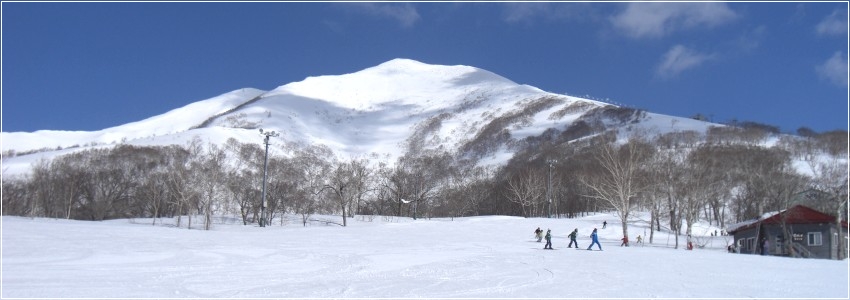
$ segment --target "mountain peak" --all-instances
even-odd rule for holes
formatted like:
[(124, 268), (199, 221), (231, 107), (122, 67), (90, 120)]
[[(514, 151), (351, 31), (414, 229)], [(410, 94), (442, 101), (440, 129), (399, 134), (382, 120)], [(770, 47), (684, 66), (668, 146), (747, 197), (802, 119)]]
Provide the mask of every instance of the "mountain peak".
[(446, 93), (461, 92), (482, 88), (498, 90), (519, 87), (516, 83), (498, 75), (475, 67), (460, 65), (452, 66), (427, 64), (411, 59), (397, 58), (369, 68), (349, 74), (309, 77), (302, 81), (286, 84), (266, 94), (266, 96), (291, 95), (314, 99), (321, 99), (343, 107), (363, 109), (375, 105), (390, 103), (402, 104), (419, 102), (430, 99), (449, 99)]
[[(473, 76), (483, 80), (485, 79), (500, 82), (507, 82), (514, 83), (507, 79), (494, 73), (475, 67), (463, 65), (450, 65), (428, 64), (416, 60), (403, 58), (397, 58), (378, 65), (355, 73), (377, 73), (385, 75), (400, 75), (404, 74), (411, 75), (420, 76), (451, 81), (458, 83), (458, 78), (463, 78)], [(469, 83), (467, 80), (459, 83)]]
[(406, 69), (425, 68), (433, 66), (416, 60), (404, 58), (397, 58), (387, 61), (376, 66), (373, 68), (392, 69)]

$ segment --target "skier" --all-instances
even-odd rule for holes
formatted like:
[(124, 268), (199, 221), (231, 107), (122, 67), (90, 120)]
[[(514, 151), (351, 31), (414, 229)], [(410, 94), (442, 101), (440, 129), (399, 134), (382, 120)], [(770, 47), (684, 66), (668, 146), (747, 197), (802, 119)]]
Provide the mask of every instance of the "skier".
[(599, 243), (597, 234), (597, 230), (595, 227), (594, 229), (591, 235), (590, 235), (592, 239), (592, 243), (590, 245), (587, 249), (587, 250), (591, 250), (592, 246), (595, 244), (596, 244), (601, 252), (602, 248), (601, 250), (601, 244)]
[(570, 239), (569, 248), (572, 248), (573, 243), (574, 244), (576, 245), (576, 249), (580, 248), (579, 247), (576, 240), (578, 232), (578, 231), (577, 227), (569, 236)]
[(538, 227), (534, 232), (535, 234), (536, 239), (537, 237), (537, 242), (541, 242), (542, 238), (543, 238), (542, 233), (543, 231)]
[(628, 247), (629, 245), (629, 241), (627, 236), (623, 236), (625, 237), (621, 239), (622, 241), (621, 247), (624, 246)]
[(548, 228), (545, 237), (546, 241), (547, 241), (544, 247), (544, 249), (548, 249), (552, 250), (551, 237), (551, 230), (549, 229)]
[(638, 235), (636, 239), (636, 244), (640, 244), (642, 245), (643, 243), (641, 235)]
[(605, 221), (603, 221), (603, 227), (601, 228), (605, 229), (607, 225), (607, 220)]

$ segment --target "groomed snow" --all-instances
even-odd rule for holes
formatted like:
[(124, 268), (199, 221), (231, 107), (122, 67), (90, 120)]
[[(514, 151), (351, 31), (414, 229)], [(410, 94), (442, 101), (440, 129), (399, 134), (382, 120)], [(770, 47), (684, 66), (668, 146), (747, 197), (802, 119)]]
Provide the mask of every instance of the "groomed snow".
[[(211, 231), (170, 227), (174, 219), (163, 219), (167, 225), (151, 226), (151, 219), (119, 220), (95, 222), (2, 217), (2, 298), (302, 298), (306, 297), (335, 298), (483, 298), (848, 298), (848, 261), (801, 259), (726, 253), (724, 247), (731, 238), (703, 236), (696, 238), (707, 247), (693, 250), (672, 249), (672, 239), (665, 234), (656, 235), (655, 245), (619, 247), (621, 228), (611, 215), (601, 214), (577, 219), (551, 219), (493, 216), (450, 219), (412, 220), (405, 218), (359, 216), (349, 220), (349, 228), (315, 222), (304, 228), (293, 221), (264, 228), (245, 226), (233, 218), (219, 218)], [(588, 247), (588, 235), (594, 226), (599, 228), (604, 252), (567, 249), (569, 230), (579, 228), (579, 246)], [(543, 245), (532, 238), (532, 230), (552, 228), (555, 251), (542, 250)], [(631, 238), (644, 233), (643, 221), (630, 226)], [(714, 228), (701, 225), (695, 232), (709, 234)], [(313, 217), (339, 222), (336, 216)], [(608, 220), (608, 228), (601, 229), (601, 220)]]

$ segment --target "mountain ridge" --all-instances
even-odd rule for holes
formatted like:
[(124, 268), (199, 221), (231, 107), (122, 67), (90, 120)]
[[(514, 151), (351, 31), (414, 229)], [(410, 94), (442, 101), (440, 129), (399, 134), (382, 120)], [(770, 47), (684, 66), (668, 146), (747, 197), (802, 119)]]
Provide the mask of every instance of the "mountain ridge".
[[(284, 142), (305, 145), (326, 144), (339, 158), (375, 154), (391, 158), (399, 157), (410, 151), (440, 149), (462, 156), (497, 164), (505, 162), (516, 149), (511, 149), (511, 145), (528, 138), (538, 136), (551, 129), (561, 132), (570, 132), (572, 139), (624, 127), (636, 127), (659, 131), (692, 130), (703, 131), (713, 124), (690, 119), (643, 112), (598, 101), (546, 92), (535, 87), (516, 83), (490, 71), (464, 65), (450, 66), (428, 64), (408, 59), (395, 59), (349, 74), (308, 77), (298, 82), (287, 83), (269, 91), (245, 88), (200, 101), (139, 121), (91, 132), (40, 131), (2, 133), (2, 152), (37, 153), (37, 157), (50, 157), (78, 149), (118, 144), (145, 145), (185, 144), (197, 135), (210, 143), (221, 144), (231, 137), (245, 143), (262, 142), (256, 129), (279, 131)], [(4, 165), (32, 163), (35, 158), (12, 157), (5, 159)]]

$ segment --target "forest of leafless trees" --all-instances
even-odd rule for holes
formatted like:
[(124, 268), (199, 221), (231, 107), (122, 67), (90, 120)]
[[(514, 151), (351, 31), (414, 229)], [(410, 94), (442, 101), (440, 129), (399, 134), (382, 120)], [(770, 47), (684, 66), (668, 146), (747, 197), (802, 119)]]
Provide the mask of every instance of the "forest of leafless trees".
[[(847, 169), (847, 131), (818, 133), (802, 128), (797, 135), (780, 135), (769, 127), (746, 124), (739, 126), (713, 127), (704, 134), (687, 130), (660, 135), (636, 132), (628, 134), (602, 134), (563, 142), (551, 132), (516, 144), (524, 145), (506, 165), (495, 169), (476, 166), (469, 155), (425, 150), (412, 151), (395, 161), (382, 161), (378, 155), (339, 159), (328, 148), (317, 146), (294, 148), (285, 155), (268, 155), (266, 214), (260, 213), (264, 148), (259, 144), (244, 144), (231, 139), (225, 145), (203, 144), (197, 139), (184, 146), (143, 147), (121, 145), (111, 148), (87, 150), (36, 163), (27, 177), (2, 179), (2, 215), (95, 220), (122, 218), (150, 218), (154, 226), (159, 218), (175, 218), (179, 227), (210, 229), (213, 216), (238, 216), (244, 225), (259, 224), (262, 215), (268, 225), (285, 216), (296, 216), (304, 226), (314, 214), (337, 215), (343, 227), (355, 215), (403, 216), (417, 218), (503, 215), (568, 218), (601, 211), (614, 212), (626, 225), (632, 211), (650, 212), (652, 227), (688, 234), (696, 220), (706, 220), (718, 226), (752, 218), (799, 203), (835, 215), (846, 209), (848, 176)], [(819, 197), (803, 196), (814, 190)], [(560, 136), (576, 133), (566, 129)]]

